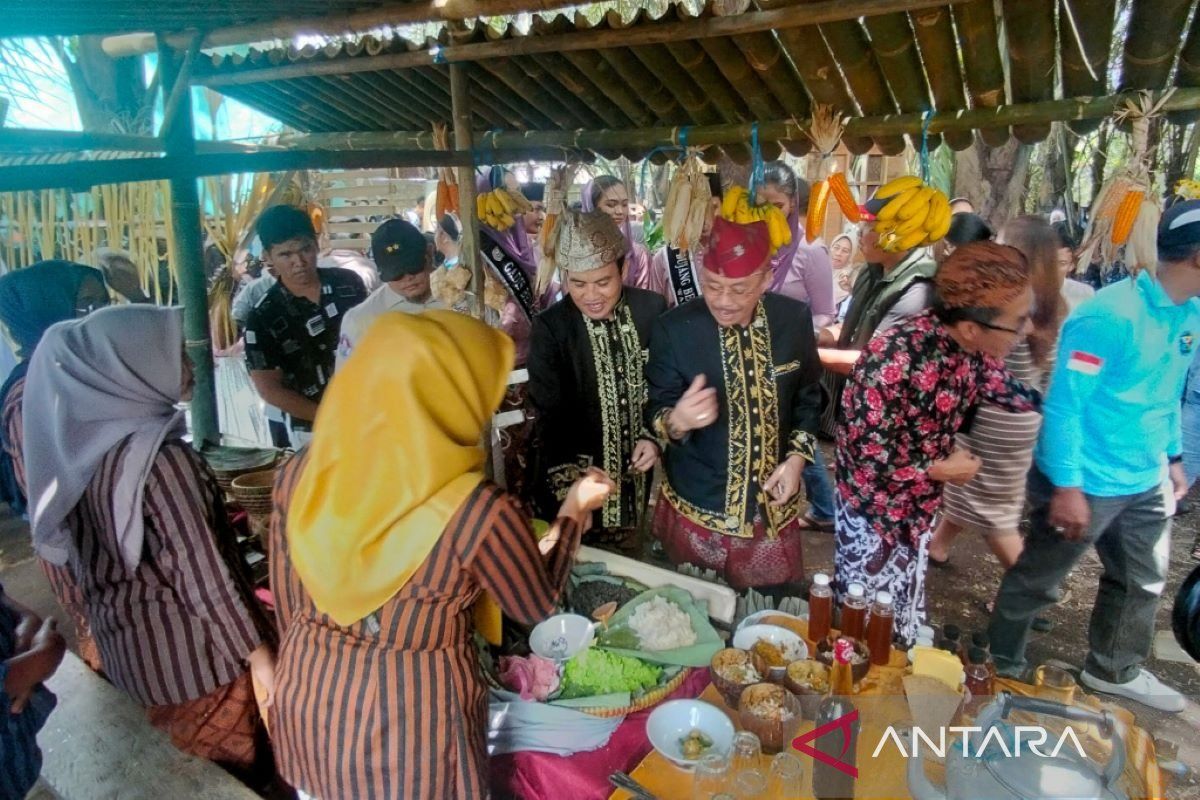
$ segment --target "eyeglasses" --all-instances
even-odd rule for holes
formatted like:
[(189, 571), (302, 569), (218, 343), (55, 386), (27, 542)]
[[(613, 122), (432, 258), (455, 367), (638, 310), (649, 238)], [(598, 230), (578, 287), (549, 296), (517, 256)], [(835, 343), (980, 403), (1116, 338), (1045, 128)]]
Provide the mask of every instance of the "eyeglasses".
[(1025, 322), (1022, 322), (1021, 326), (1017, 328), (1011, 328), (1003, 326), (1000, 326), (977, 320), (971, 320), (980, 326), (989, 330), (1010, 333), (1016, 335), (1020, 335), (1024, 332)]

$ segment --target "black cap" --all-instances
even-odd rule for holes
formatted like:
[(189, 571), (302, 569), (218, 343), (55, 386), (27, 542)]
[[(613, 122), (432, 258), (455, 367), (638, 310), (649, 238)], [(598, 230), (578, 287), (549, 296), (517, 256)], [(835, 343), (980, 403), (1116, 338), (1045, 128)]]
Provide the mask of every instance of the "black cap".
[(424, 270), (428, 263), (428, 243), (424, 235), (412, 224), (402, 219), (392, 219), (385, 222), (376, 229), (371, 238), (372, 255), (379, 270), (381, 279), (386, 282), (396, 280), (404, 276), (418, 273)]
[(1163, 214), (1157, 233), (1157, 246), (1159, 258), (1165, 261), (1177, 261), (1187, 259), (1200, 245), (1200, 200), (1188, 200), (1174, 205)]
[(520, 188), (523, 195), (531, 202), (536, 202), (540, 203), (544, 202), (545, 188), (545, 183), (523, 183)]

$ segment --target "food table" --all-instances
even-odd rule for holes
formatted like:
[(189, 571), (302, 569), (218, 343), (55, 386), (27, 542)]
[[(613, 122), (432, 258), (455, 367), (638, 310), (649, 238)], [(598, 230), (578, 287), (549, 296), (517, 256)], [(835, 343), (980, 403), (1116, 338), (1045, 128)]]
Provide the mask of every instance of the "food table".
[[(878, 758), (872, 755), (889, 726), (899, 727), (912, 721), (902, 683), (907, 664), (906, 654), (894, 651), (888, 666), (874, 666), (853, 697), (862, 721), (857, 748), (859, 777), (855, 785), (855, 796), (861, 798), (910, 798), (906, 777), (907, 761), (890, 739), (879, 751)], [(1078, 694), (1074, 702), (1087, 708), (1112, 710), (1124, 728), (1126, 759), (1121, 788), (1131, 797), (1163, 797), (1162, 777), (1156, 761), (1153, 740), (1147, 732), (1136, 726), (1133, 715), (1120, 707), (1101, 703), (1096, 697)], [(692, 800), (692, 779), (690, 773), (679, 768), (653, 750), (629, 774), (660, 800)], [(1104, 758), (1104, 742), (1086, 726), (1073, 725), (1090, 757)], [(997, 679), (995, 687), (1020, 695), (1031, 695), (1057, 699), (1044, 689), (1012, 680)], [(726, 705), (715, 687), (709, 686), (699, 697), (728, 714), (740, 730), (737, 713)], [(812, 797), (813, 758), (792, 748), (791, 752), (804, 762), (803, 797)], [(927, 761), (926, 774), (939, 787), (944, 786), (944, 767)], [(618, 789), (610, 795), (613, 800), (625, 800), (632, 795)], [(805, 720), (797, 735), (813, 730), (813, 720)], [(767, 775), (771, 756), (763, 755), (762, 772)], [(1051, 738), (1046, 749), (1052, 748), (1057, 738)], [(909, 739), (903, 738), (905, 746), (911, 747)]]

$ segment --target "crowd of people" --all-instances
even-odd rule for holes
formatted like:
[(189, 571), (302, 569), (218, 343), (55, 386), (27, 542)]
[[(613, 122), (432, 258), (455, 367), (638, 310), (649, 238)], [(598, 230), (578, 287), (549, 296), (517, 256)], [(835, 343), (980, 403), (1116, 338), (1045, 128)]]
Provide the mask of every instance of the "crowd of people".
[[(553, 284), (539, 288), (541, 203), (505, 231), (481, 224), (479, 258), (505, 295), (492, 316), (474, 319), (476, 285), (449, 301), (433, 288), (460, 264), (461, 221), (449, 213), (428, 233), (406, 218), (383, 220), (371, 238), (373, 281), (340, 266), (318, 267), (318, 233), (305, 210), (276, 205), (256, 221), (265, 273), (234, 299), (250, 377), (262, 400), (281, 412), (277, 441), (298, 450), (278, 474), (268, 545), (273, 620), (255, 599), (218, 484), (200, 456), (185, 443), (181, 411), (193, 388), (178, 310), (133, 303), (109, 307), (104, 274), (81, 265), (50, 261), (0, 277), (0, 317), (22, 359), (0, 391), (0, 471), (16, 504), (27, 502), (35, 550), (89, 664), (140, 704), (177, 745), (254, 780), (268, 762), (302, 798), (486, 797), (486, 691), (472, 634), (472, 609), (485, 594), (514, 622), (532, 625), (554, 610), (580, 542), (712, 571), (732, 588), (780, 598), (807, 594), (803, 530), (835, 536), (834, 591), (892, 595), (898, 645), (910, 646), (925, 618), (925, 591), (965, 530), (982, 534), (1005, 571), (991, 611), (990, 647), (1002, 675), (1024, 675), (1026, 642), (1080, 557), (1094, 545), (1103, 563), (1081, 680), (1085, 686), (1173, 712), (1184, 699), (1145, 669), (1166, 574), (1170, 519), (1200, 465), (1200, 370), (1191, 369), (1200, 320), (1200, 201), (1171, 205), (1158, 232), (1159, 267), (1095, 290), (1074, 278), (1074, 243), (1065, 224), (1021, 215), (993, 229), (960, 199), (948, 237), (928, 250), (884, 251), (872, 223), (883, 202), (867, 199), (857, 231), (806, 241), (807, 184), (785, 163), (771, 163), (757, 193), (787, 217), (792, 240), (774, 252), (765, 222), (740, 226), (721, 217), (718, 177), (700, 242), (650, 253), (631, 227), (629, 188), (609, 175), (591, 181), (555, 225)], [(32, 736), (54, 703), (41, 685), (64, 652), (55, 628), (0, 593), (0, 671), (11, 713), (0, 727), (1, 787), (28, 784), (40, 762)], [(505, 487), (486, 480), (484, 438), (495, 412), (520, 408), (526, 421), (504, 432)], [(511, 385), (513, 369), (528, 370), (528, 382)], [(533, 519), (546, 520), (548, 534), (535, 538)]]

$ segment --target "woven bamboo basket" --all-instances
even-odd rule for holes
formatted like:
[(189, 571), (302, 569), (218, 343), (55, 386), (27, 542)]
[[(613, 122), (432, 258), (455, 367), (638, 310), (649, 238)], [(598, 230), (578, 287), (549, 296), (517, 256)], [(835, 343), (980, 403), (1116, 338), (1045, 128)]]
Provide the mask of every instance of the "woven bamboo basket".
[(682, 668), (680, 672), (665, 684), (650, 691), (634, 700), (627, 706), (619, 708), (580, 708), (574, 709), (596, 717), (609, 718), (625, 715), (649, 708), (663, 701), (681, 685), (691, 673), (692, 668)]
[(272, 507), (272, 496), (275, 474), (275, 469), (251, 472), (232, 479), (230, 493), (234, 500), (250, 514), (270, 514)]

